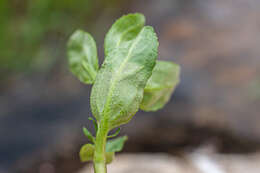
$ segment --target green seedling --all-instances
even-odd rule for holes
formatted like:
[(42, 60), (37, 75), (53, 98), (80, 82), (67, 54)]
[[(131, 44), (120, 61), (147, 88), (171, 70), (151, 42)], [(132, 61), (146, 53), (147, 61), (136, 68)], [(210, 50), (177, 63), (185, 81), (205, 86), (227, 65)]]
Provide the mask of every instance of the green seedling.
[(104, 43), (104, 49), (105, 59), (101, 67), (99, 67), (96, 44), (94, 40), (90, 34), (80, 30), (75, 31), (70, 38), (68, 42), (68, 59), (71, 72), (82, 82), (86, 84), (93, 84), (90, 100), (91, 108), (94, 118), (89, 118), (95, 124), (96, 133), (95, 138), (84, 126), (83, 131), (85, 135), (91, 142), (82, 146), (79, 154), (82, 162), (89, 161), (93, 161), (95, 173), (106, 173), (106, 165), (112, 162), (114, 157), (115, 153), (121, 151), (125, 142), (128, 138), (125, 136), (110, 140), (107, 139), (115, 137), (121, 132), (119, 128), (114, 134), (108, 135), (111, 130), (129, 122), (136, 113), (139, 108), (144, 111), (155, 111), (162, 108), (169, 100), (175, 88), (179, 82), (180, 66), (172, 62), (160, 61), (157, 60), (158, 54), (158, 40), (156, 34), (151, 26), (144, 26), (145, 22), (145, 18), (142, 14), (137, 13), (126, 15), (118, 19), (112, 26), (106, 35)]

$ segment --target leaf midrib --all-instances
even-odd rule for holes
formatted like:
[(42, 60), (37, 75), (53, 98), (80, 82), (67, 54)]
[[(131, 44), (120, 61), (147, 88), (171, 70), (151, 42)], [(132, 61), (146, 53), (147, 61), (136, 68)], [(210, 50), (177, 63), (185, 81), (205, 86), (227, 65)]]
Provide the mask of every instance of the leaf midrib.
[(114, 92), (116, 82), (117, 82), (119, 75), (117, 74), (121, 74), (121, 73), (128, 61), (131, 56), (130, 56), (134, 48), (139, 41), (141, 37), (140, 38), (141, 33), (145, 30), (144, 29), (143, 27), (142, 30), (141, 30), (133, 43), (130, 48), (126, 58), (125, 59), (121, 64), (121, 65), (117, 71), (115, 73), (114, 71), (115, 75), (114, 77), (113, 77), (111, 81), (111, 85), (108, 92), (108, 96), (104, 109), (102, 113), (104, 114), (104, 117), (106, 117), (106, 112), (107, 114), (108, 107), (111, 101), (113, 90)]

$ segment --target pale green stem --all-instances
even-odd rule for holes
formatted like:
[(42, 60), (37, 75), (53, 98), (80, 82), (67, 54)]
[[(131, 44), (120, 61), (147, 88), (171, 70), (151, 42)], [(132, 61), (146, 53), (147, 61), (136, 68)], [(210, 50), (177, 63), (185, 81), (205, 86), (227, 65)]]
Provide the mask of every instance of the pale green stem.
[(106, 125), (106, 123), (102, 122), (101, 122), (98, 127), (98, 129), (96, 137), (95, 145), (94, 160), (94, 167), (95, 173), (107, 173), (106, 165), (105, 150), (106, 140), (108, 131)]

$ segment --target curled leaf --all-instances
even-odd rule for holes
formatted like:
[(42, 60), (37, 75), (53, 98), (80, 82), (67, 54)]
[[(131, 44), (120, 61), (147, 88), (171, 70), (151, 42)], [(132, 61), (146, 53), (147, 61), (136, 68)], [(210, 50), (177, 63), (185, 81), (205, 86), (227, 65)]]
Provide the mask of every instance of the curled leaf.
[(163, 107), (169, 100), (174, 90), (178, 84), (179, 82), (180, 69), (179, 65), (176, 64), (171, 62), (163, 61), (157, 61), (155, 68), (153, 70), (152, 75), (148, 81), (144, 90), (144, 96), (141, 104), (140, 105), (140, 109), (144, 110), (145, 111), (155, 111)]
[(80, 158), (81, 162), (84, 162), (93, 160), (94, 154), (94, 146), (91, 144), (86, 144), (82, 146), (79, 153)]
[(98, 70), (98, 61), (96, 44), (94, 40), (90, 34), (81, 30), (78, 30), (73, 33), (68, 42), (67, 47), (67, 51), (69, 64), (71, 72), (82, 82), (88, 84), (93, 84)]

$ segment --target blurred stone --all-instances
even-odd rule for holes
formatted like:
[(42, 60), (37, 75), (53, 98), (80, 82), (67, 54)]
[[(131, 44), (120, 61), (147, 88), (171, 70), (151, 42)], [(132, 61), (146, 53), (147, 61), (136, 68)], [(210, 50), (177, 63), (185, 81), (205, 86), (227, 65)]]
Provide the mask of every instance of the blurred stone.
[[(157, 172), (166, 173), (181, 173), (185, 171), (183, 170), (187, 170), (179, 159), (173, 157), (166, 154), (121, 154), (123, 155), (118, 155), (114, 161), (110, 164), (107, 166), (108, 172), (119, 173), (159, 173)], [(79, 173), (88, 173), (93, 172), (92, 166), (87, 166), (87, 167), (78, 172)]]
[[(184, 155), (182, 158), (178, 157), (170, 156), (166, 154), (121, 154), (117, 155), (115, 160), (107, 168), (108, 172), (115, 173), (172, 173), (236, 173), (243, 173), (247, 172), (254, 173), (259, 173), (260, 167), (259, 163), (260, 161), (260, 154), (246, 155), (222, 155), (214, 153), (208, 153), (197, 151), (195, 153), (189, 154)], [(84, 168), (77, 173), (89, 173), (93, 172), (92, 165), (89, 165)]]

